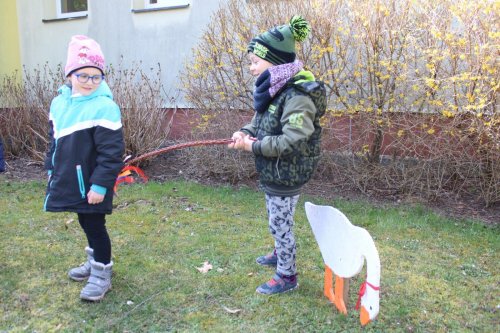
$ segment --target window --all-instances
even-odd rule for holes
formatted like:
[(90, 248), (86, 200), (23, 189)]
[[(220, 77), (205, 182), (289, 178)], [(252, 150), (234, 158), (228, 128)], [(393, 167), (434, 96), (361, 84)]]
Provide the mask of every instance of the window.
[(59, 18), (67, 18), (85, 16), (88, 14), (88, 0), (56, 0), (57, 16)]
[(190, 1), (186, 0), (145, 0), (145, 8), (155, 8), (170, 7), (185, 6), (189, 5)]
[(184, 9), (189, 8), (191, 0), (132, 0), (132, 7), (131, 11), (134, 13), (145, 13), (155, 11), (173, 10)]

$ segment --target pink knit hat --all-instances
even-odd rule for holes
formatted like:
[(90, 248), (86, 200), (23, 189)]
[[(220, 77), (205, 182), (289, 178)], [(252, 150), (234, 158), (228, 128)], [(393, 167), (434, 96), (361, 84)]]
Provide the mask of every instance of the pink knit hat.
[(78, 69), (86, 67), (94, 67), (100, 69), (104, 73), (105, 62), (104, 57), (99, 44), (95, 40), (83, 35), (76, 35), (71, 38), (68, 47), (67, 61), (65, 68), (65, 76), (68, 76), (72, 72)]

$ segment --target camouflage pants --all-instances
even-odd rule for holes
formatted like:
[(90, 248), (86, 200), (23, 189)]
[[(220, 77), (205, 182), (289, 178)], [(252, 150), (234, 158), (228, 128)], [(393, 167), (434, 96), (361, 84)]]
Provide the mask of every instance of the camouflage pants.
[(295, 207), (299, 199), (299, 195), (291, 197), (269, 196), (271, 195), (266, 194), (266, 204), (269, 221), (269, 229), (275, 241), (275, 248), (278, 259), (277, 270), (278, 273), (289, 276), (296, 274), (296, 244), (293, 231)]

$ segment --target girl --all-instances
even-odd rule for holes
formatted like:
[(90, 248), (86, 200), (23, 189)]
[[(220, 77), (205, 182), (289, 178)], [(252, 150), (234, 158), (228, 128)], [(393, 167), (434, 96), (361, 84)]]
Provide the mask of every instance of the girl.
[(92, 39), (82, 35), (73, 36), (69, 44), (65, 72), (68, 82), (58, 90), (58, 95), (51, 103), (49, 119), (51, 127), (50, 135), (51, 143), (45, 165), (49, 175), (49, 179), (44, 207), (45, 211), (56, 212), (75, 212), (88, 241), (88, 246), (85, 250), (88, 260), (82, 266), (71, 269), (68, 277), (77, 281), (89, 280), (79, 295), (82, 299), (92, 301), (101, 300), (111, 287), (111, 276), (113, 263), (111, 259), (111, 243), (105, 224), (105, 214), (112, 214), (113, 187), (117, 176), (123, 165), (122, 160), (124, 145), (120, 109), (114, 101), (110, 90), (105, 81), (104, 70), (105, 63), (104, 56), (98, 43)]

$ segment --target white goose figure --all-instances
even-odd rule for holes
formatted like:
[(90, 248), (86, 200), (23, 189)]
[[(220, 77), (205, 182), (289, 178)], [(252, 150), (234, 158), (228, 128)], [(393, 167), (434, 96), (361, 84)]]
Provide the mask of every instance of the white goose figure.
[[(367, 275), (366, 280), (361, 286), (356, 310), (361, 303), (360, 320), (363, 326), (376, 318), (379, 312), (379, 305), (380, 261), (377, 249), (371, 236), (365, 229), (352, 225), (344, 214), (331, 206), (321, 206), (306, 202), (305, 207), (306, 214), (320, 249), (325, 265), (325, 276), (324, 293), (341, 313), (347, 314), (344, 298), (347, 290), (344, 290), (344, 279), (351, 278), (360, 272), (366, 258), (367, 264)], [(332, 270), (335, 276), (335, 293), (332, 287)]]

